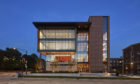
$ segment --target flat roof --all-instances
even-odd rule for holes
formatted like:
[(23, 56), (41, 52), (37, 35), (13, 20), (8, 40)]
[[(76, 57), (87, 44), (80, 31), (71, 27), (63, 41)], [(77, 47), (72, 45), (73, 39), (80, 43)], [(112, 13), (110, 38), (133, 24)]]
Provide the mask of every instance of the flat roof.
[[(68, 26), (79, 27), (83, 27), (88, 28), (89, 27), (91, 23), (89, 22), (33, 22), (33, 23), (37, 29), (41, 29), (44, 27), (42, 26), (44, 26), (48, 27), (46, 26), (50, 27), (54, 27), (61, 26), (59, 27), (64, 26)], [(42, 27), (42, 28), (41, 28), (41, 27)]]
[(134, 43), (136, 44), (132, 44), (122, 50), (124, 50), (134, 46), (140, 45), (140, 43)]

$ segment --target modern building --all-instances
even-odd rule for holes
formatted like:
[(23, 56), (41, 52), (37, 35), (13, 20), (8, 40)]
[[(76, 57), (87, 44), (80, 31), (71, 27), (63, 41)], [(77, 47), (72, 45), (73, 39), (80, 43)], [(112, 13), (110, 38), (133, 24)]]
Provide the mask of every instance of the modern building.
[(38, 31), (38, 53), (39, 51), (42, 55), (46, 56), (46, 71), (50, 71), (57, 72), (61, 71), (76, 72), (76, 71), (81, 72), (103, 72), (109, 70), (109, 61), (108, 61), (110, 56), (109, 43), (110, 36), (109, 29), (109, 16), (90, 16), (87, 22), (33, 22)]
[(123, 60), (124, 58), (123, 67), (123, 73), (126, 74), (140, 74), (140, 43), (136, 43), (136, 44), (131, 45), (124, 49), (123, 50)]
[(113, 73), (122, 73), (122, 63), (123, 59), (121, 58), (110, 58), (110, 72)]

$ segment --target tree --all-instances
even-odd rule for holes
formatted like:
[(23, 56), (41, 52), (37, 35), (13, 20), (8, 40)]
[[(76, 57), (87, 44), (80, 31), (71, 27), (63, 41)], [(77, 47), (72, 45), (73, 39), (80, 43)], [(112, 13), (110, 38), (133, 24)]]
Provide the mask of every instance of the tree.
[(44, 59), (40, 59), (40, 57), (37, 61), (36, 66), (36, 70), (37, 72), (41, 72), (45, 70), (45, 63), (46, 63)]
[(4, 62), (4, 59), (3, 59), (5, 55), (5, 51), (0, 49), (0, 69), (1, 71), (4, 67), (4, 63), (3, 65)]
[(33, 53), (34, 54), (28, 55), (25, 54), (21, 57), (25, 58), (25, 59), (27, 62), (28, 70), (35, 71), (38, 58), (38, 56), (37, 55)]
[[(35, 71), (36, 69), (36, 65), (38, 60), (38, 56), (35, 54), (34, 53), (30, 55), (25, 54), (23, 55), (16, 49), (10, 48), (6, 48), (6, 50), (1, 50), (0, 48), (0, 70), (25, 70), (25, 61), (29, 62), (27, 63), (28, 69), (29, 70)], [(26, 60), (23, 60), (24, 59)]]
[(0, 60), (1, 58), (0, 63), (1, 61), (0, 65), (0, 69), (3, 70), (19, 70), (20, 68), (20, 63), (21, 53), (17, 50), (15, 50), (11, 48), (6, 48), (5, 52), (4, 50), (0, 50)]

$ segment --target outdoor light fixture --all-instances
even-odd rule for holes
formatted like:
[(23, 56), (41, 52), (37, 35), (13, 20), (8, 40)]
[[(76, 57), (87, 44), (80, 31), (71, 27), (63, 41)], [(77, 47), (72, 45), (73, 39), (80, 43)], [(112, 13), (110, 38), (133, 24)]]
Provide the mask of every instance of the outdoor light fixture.
[(128, 70), (128, 67), (126, 65), (125, 69)]
[(27, 50), (25, 49), (17, 48), (13, 48), (14, 50), (18, 49), (16, 50), (20, 50), (24, 52), (25, 52), (26, 56), (27, 54)]
[(12, 49), (16, 50), (16, 48), (14, 48)]
[(133, 65), (135, 63), (132, 62), (129, 64)]

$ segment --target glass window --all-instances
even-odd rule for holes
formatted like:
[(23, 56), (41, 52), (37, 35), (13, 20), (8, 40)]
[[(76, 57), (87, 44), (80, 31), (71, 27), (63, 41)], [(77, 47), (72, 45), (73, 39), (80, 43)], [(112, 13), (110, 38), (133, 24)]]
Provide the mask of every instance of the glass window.
[(77, 53), (76, 53), (78, 61), (77, 59), (77, 61), (80, 62), (88, 62), (88, 37), (87, 39), (88, 35), (88, 32), (78, 32), (77, 37)]
[(103, 60), (106, 60), (107, 56), (107, 17), (105, 17), (107, 16), (103, 17)]
[(63, 54), (58, 54), (54, 55), (48, 55), (46, 56), (46, 60), (52, 62), (67, 62), (74, 61), (74, 56), (73, 55)]
[(64, 30), (64, 28), (62, 29), (48, 29), (40, 30), (40, 50), (75, 50), (75, 29), (71, 29), (70, 27), (70, 29), (66, 28)]
[(44, 30), (40, 30), (40, 38), (42, 39), (47, 38), (45, 39), (50, 38), (75, 38), (75, 29), (46, 29)]
[(75, 41), (40, 41), (40, 50), (75, 50)]

